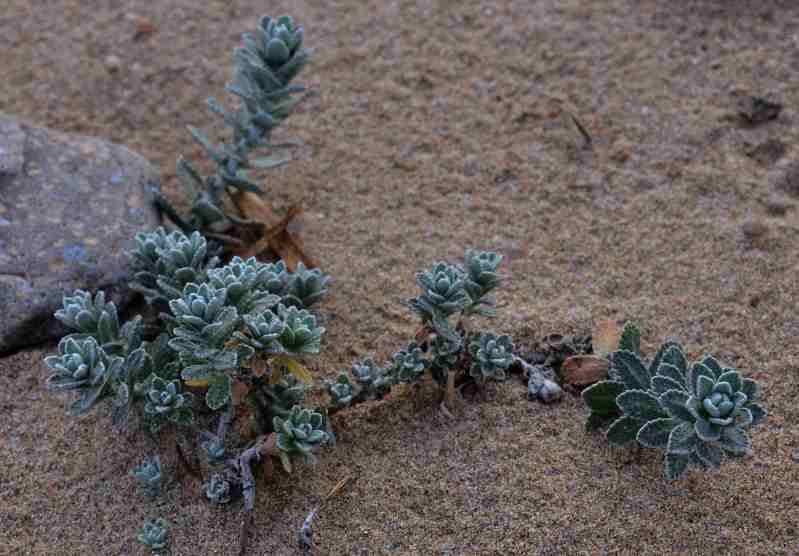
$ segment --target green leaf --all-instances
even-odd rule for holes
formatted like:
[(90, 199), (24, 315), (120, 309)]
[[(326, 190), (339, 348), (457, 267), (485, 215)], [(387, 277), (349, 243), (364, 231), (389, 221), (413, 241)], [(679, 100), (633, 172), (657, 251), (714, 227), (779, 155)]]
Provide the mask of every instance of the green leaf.
[(622, 381), (629, 389), (648, 390), (650, 383), (650, 378), (649, 373), (638, 356), (634, 353), (629, 351), (619, 351), (614, 353), (612, 357), (613, 369), (617, 371)]
[(589, 414), (586, 420), (585, 427), (586, 432), (591, 432), (600, 428), (605, 425), (608, 421), (610, 417), (593, 411), (589, 413)]
[(652, 390), (659, 395), (671, 390), (682, 390), (683, 386), (674, 379), (663, 376), (654, 376), (651, 381), (652, 385)]
[(728, 370), (720, 375), (717, 382), (724, 382), (729, 383), (731, 387), (733, 392), (737, 392), (741, 390), (743, 385), (740, 374), (734, 370)]
[(758, 404), (752, 403), (745, 406), (752, 413), (753, 420), (750, 426), (755, 426), (761, 422), (767, 417), (767, 413), (765, 409)]
[(713, 379), (706, 376), (698, 376), (695, 394), (697, 398), (702, 399), (706, 398), (710, 395), (714, 388), (715, 382)]
[(74, 417), (82, 415), (88, 412), (101, 398), (104, 392), (105, 382), (104, 384), (88, 391), (80, 398), (69, 405), (68, 412), (69, 415)]
[(747, 395), (748, 400), (753, 401), (758, 398), (759, 392), (759, 388), (756, 382), (752, 379), (744, 378), (741, 385), (740, 391)]
[(686, 379), (685, 374), (672, 364), (663, 362), (658, 368), (657, 376), (653, 378), (662, 377), (673, 381), (679, 385), (678, 390), (686, 390)]
[(751, 453), (751, 446), (748, 438), (744, 430), (738, 427), (728, 427), (723, 430), (719, 441), (722, 449), (729, 454), (736, 456), (745, 456)]
[(688, 370), (688, 363), (684, 353), (680, 345), (676, 343), (672, 343), (663, 356), (661, 364), (668, 364), (674, 367), (682, 378), (682, 382), (685, 382), (685, 378)]
[(659, 418), (648, 422), (640, 429), (636, 437), (637, 442), (645, 447), (654, 448), (666, 448), (670, 434), (673, 429), (680, 424), (679, 420), (672, 418)]
[(223, 374), (214, 377), (209, 386), (206, 396), (206, 403), (210, 409), (217, 410), (223, 407), (231, 398), (232, 394), (230, 377)]
[(629, 321), (625, 323), (619, 342), (619, 351), (628, 351), (640, 356), (640, 329), (633, 323)]
[(663, 363), (664, 357), (669, 349), (674, 346), (677, 346), (677, 344), (673, 342), (664, 342), (659, 348), (649, 367), (649, 371), (650, 375), (654, 376), (657, 372), (661, 364)]
[(623, 383), (612, 381), (601, 381), (583, 390), (582, 397), (585, 403), (592, 411), (595, 414), (602, 417), (611, 417), (619, 414), (618, 406), (616, 404), (616, 399), (621, 393), (625, 391), (625, 387)]
[(613, 422), (608, 430), (606, 435), (609, 442), (618, 445), (623, 445), (635, 440), (638, 433), (641, 428), (646, 422), (635, 417), (623, 416)]
[(181, 407), (169, 414), (169, 419), (177, 424), (184, 426), (188, 426), (194, 423), (194, 416), (193, 412), (190, 408), (186, 407)]
[(697, 435), (703, 442), (707, 442), (719, 440), (721, 432), (721, 427), (701, 418), (695, 421), (694, 428)]
[(666, 416), (655, 396), (643, 390), (628, 390), (619, 395), (616, 402), (625, 415), (648, 421)]
[(693, 451), (698, 439), (695, 432), (693, 423), (687, 423), (683, 422), (671, 431), (667, 445), (667, 453), (672, 454), (688, 455)]
[(711, 356), (707, 356), (703, 359), (702, 364), (714, 374), (714, 378), (718, 379), (724, 372), (721, 366), (715, 358)]
[(710, 379), (715, 383), (716, 377), (714, 373), (704, 365), (701, 363), (694, 363), (688, 373), (688, 384), (689, 390), (693, 393), (698, 392), (699, 382), (700, 376), (704, 376)]
[(688, 467), (690, 460), (690, 456), (679, 454), (667, 453), (665, 457), (665, 470), (667, 479), (671, 481), (677, 480), (684, 474)]
[(688, 393), (681, 390), (670, 390), (660, 395), (659, 400), (661, 405), (672, 417), (692, 423), (695, 419), (693, 415), (689, 410), (686, 405), (690, 397)]
[(705, 442), (700, 442), (697, 446), (695, 453), (698, 458), (709, 468), (715, 470), (720, 468), (723, 453), (719, 447), (711, 443)]

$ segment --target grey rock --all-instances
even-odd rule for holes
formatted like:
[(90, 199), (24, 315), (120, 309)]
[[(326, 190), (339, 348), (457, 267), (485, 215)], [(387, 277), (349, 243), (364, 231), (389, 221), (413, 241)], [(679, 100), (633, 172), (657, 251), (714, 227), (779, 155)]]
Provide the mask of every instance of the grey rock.
[(145, 159), (129, 150), (98, 138), (70, 135), (42, 128), (0, 113), (0, 354), (63, 335), (67, 331), (51, 316), (61, 305), (62, 295), (80, 288), (92, 291), (102, 288), (121, 310), (133, 298), (126, 285), (130, 275), (130, 261), (123, 251), (131, 245), (136, 232), (156, 227), (160, 222), (159, 215), (147, 196), (147, 185), (158, 185), (158, 173)]

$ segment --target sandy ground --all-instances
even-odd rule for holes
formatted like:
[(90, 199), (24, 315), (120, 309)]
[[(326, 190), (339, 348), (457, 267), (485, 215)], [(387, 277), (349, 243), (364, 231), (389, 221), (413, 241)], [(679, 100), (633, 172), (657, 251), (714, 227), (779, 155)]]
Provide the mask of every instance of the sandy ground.
[[(184, 126), (214, 123), (203, 103), (208, 95), (222, 96), (237, 38), (264, 12), (293, 14), (308, 27), (307, 42), (317, 53), (303, 81), (319, 90), (284, 132), (305, 142), (292, 166), (266, 176), (278, 208), (300, 202), (305, 208), (303, 236), (317, 260), (335, 279), (331, 297), (319, 309), (328, 322), (323, 355), (314, 365), (319, 375), (334, 375), (359, 354), (390, 355), (413, 330), (414, 321), (397, 302), (414, 294), (413, 273), (440, 258), (457, 259), (468, 246), (504, 252), (512, 281), (500, 296), (503, 312), (493, 326), (523, 344), (552, 331), (587, 333), (602, 318), (635, 319), (643, 328), (647, 350), (667, 335), (679, 336), (692, 351), (709, 351), (760, 379), (771, 418), (754, 435), (755, 456), (712, 475), (693, 474), (676, 484), (664, 483), (659, 455), (610, 449), (601, 436), (582, 432), (583, 407), (576, 396), (549, 407), (526, 401), (520, 381), (499, 385), (486, 403), (467, 403), (454, 424), (440, 419), (430, 389), (420, 407), (401, 397), (337, 416), (339, 443), (292, 479), (260, 487), (253, 554), (294, 554), (294, 535), (305, 514), (336, 481), (351, 474), (360, 478), (344, 495), (332, 501), (316, 523), (317, 554), (704, 554), (791, 555), (799, 553), (799, 463), (791, 457), (799, 448), (799, 278), (799, 112), (799, 5), (792, 1), (700, 0), (303, 1), (267, 3), (252, 1), (6, 0), (0, 18), (0, 109), (61, 130), (107, 137), (145, 155), (161, 168), (165, 189), (176, 193), (173, 164), (178, 153), (198, 154)], [(234, 554), (240, 505), (221, 511), (205, 504), (190, 483), (174, 487), (154, 504), (137, 495), (128, 472), (150, 448), (131, 433), (116, 433), (102, 414), (75, 421), (63, 417), (64, 400), (43, 392), (42, 350), (31, 350), (0, 361), (0, 555), (144, 554), (135, 537), (145, 517), (160, 515), (173, 522), (174, 554)], [(778, 120), (748, 129), (736, 117), (736, 94), (768, 95), (786, 105)], [(589, 150), (552, 98), (569, 105), (594, 138)], [(158, 32), (135, 41), (136, 15), (154, 23)]]

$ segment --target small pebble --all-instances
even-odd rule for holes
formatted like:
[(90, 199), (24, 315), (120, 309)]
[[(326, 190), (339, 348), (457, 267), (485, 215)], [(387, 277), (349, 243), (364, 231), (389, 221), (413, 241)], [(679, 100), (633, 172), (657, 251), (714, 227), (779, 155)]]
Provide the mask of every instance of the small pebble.
[(121, 62), (120, 58), (114, 55), (108, 55), (105, 60), (105, 66), (108, 71), (113, 74), (118, 72), (120, 70), (122, 62)]

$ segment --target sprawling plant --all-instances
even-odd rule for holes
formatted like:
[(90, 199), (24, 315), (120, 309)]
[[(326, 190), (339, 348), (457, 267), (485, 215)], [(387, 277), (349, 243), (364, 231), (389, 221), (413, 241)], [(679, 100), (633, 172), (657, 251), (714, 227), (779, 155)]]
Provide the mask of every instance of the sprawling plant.
[(416, 274), (416, 281), (421, 291), (418, 296), (408, 300), (407, 305), (421, 320), (421, 327), (412, 339), (382, 366), (367, 358), (354, 363), (349, 373), (341, 373), (337, 379), (326, 383), (326, 388), (331, 401), (330, 414), (357, 403), (383, 398), (396, 384), (410, 384), (418, 386), (428, 372), (441, 387), (446, 388), (446, 403), (453, 404), (456, 383), (476, 382), (480, 386), (491, 380), (504, 380), (508, 369), (515, 360), (511, 337), (504, 335), (499, 336), (489, 331), (470, 331), (466, 325), (469, 315), (494, 316), (493, 301), (489, 294), (502, 284), (503, 277), (496, 271), (503, 258), (497, 253), (467, 250), (463, 266), (437, 261), (430, 270)]
[[(135, 277), (137, 287), (152, 305), (164, 310), (156, 319), (145, 322), (140, 315), (121, 326), (116, 308), (100, 291), (94, 297), (80, 290), (67, 297), (55, 317), (76, 331), (59, 342), (58, 353), (45, 359), (52, 372), (46, 383), (51, 390), (74, 390), (78, 395), (67, 411), (73, 415), (82, 415), (108, 400), (115, 423), (137, 417), (146, 430), (156, 435), (166, 428), (185, 436), (200, 432), (207, 463), (216, 468), (223, 467), (206, 482), (205, 495), (214, 503), (223, 504), (236, 495), (245, 497), (247, 510), (252, 510), (254, 493), (251, 464), (265, 456), (278, 458), (289, 472), (292, 458), (312, 459), (312, 451), (329, 439), (325, 416), (301, 407), (311, 377), (301, 360), (319, 353), (324, 329), (307, 307), (323, 298), (330, 279), (319, 271), (300, 268), (296, 274), (288, 271), (283, 264), (236, 258), (223, 266), (208, 252), (206, 240), (197, 233), (157, 231), (139, 234), (132, 256), (141, 269)], [(257, 438), (253, 444), (240, 439), (239, 455), (229, 457), (225, 439), (234, 412), (248, 417)], [(162, 479), (160, 459), (149, 459), (133, 472), (145, 491), (155, 495)], [(216, 414), (219, 422), (215, 434), (199, 428)], [(149, 537), (159, 544), (156, 527), (150, 527)], [(243, 395), (234, 400), (234, 388)]]
[(241, 192), (264, 193), (263, 189), (254, 180), (250, 172), (283, 166), (288, 160), (273, 155), (254, 159), (251, 154), (264, 149), (269, 151), (289, 147), (292, 143), (274, 143), (271, 138), (273, 131), (289, 116), (304, 97), (305, 88), (291, 83), (310, 59), (310, 50), (303, 48), (304, 30), (287, 15), (276, 19), (264, 16), (255, 32), (243, 34), (242, 42), (235, 55), (235, 79), (226, 89), (240, 100), (238, 106), (228, 110), (212, 98), (208, 100), (208, 108), (221, 118), (230, 135), (225, 142), (217, 144), (202, 131), (189, 126), (190, 133), (216, 167), (215, 172), (205, 177), (191, 161), (181, 157), (177, 163), (177, 173), (191, 203), (190, 214), (182, 216), (167, 198), (157, 191), (152, 191), (157, 204), (177, 226), (187, 233), (197, 231), (226, 245), (240, 244), (242, 238), (250, 240), (264, 231), (262, 223), (247, 220), (236, 208), (235, 200)]
[(747, 431), (766, 417), (766, 412), (757, 402), (759, 388), (754, 380), (742, 377), (737, 370), (723, 367), (714, 357), (708, 356), (690, 365), (681, 346), (675, 342), (665, 342), (648, 365), (641, 357), (639, 336), (634, 333), (622, 335), (621, 350), (612, 354), (609, 380), (597, 383), (583, 391), (583, 398), (590, 411), (586, 425), (590, 431), (611, 420), (606, 436), (612, 444), (623, 445), (634, 441), (645, 447), (665, 449), (665, 472), (668, 479), (675, 480), (692, 467), (704, 470), (718, 470), (724, 457), (739, 458), (752, 453)]
[[(230, 247), (247, 248), (265, 237), (267, 223), (247, 219), (245, 207), (258, 203), (252, 196), (265, 193), (252, 173), (287, 163), (274, 153), (292, 145), (272, 142), (272, 134), (304, 97), (304, 88), (291, 83), (309, 60), (310, 52), (303, 47), (304, 29), (286, 15), (279, 18), (263, 17), (254, 33), (245, 33), (235, 55), (235, 78), (226, 90), (237, 98), (237, 105), (228, 109), (209, 98), (208, 108), (220, 117), (231, 133), (219, 144), (194, 127), (188, 129), (216, 168), (206, 176), (190, 160), (178, 158), (177, 173), (189, 196), (190, 212), (184, 216), (154, 187), (151, 191), (155, 203), (179, 230), (160, 229), (137, 233), (131, 253), (134, 274), (130, 289), (142, 294), (148, 305), (147, 314), (122, 323), (114, 303), (106, 300), (105, 293), (78, 291), (65, 297), (55, 317), (73, 331), (59, 343), (58, 354), (45, 358), (51, 373), (46, 382), (49, 389), (77, 393), (67, 412), (82, 416), (107, 401), (114, 423), (137, 422), (151, 435), (168, 435), (173, 439), (178, 462), (187, 472), (201, 475), (184, 453), (183, 445), (195, 446), (198, 434), (204, 462), (214, 470), (204, 489), (209, 500), (220, 504), (243, 495), (247, 511), (253, 510), (255, 486), (251, 464), (269, 456), (280, 460), (288, 472), (294, 457), (310, 460), (312, 451), (329, 439), (329, 427), (324, 415), (301, 407), (312, 378), (302, 361), (319, 353), (324, 329), (309, 309), (327, 294), (329, 277), (300, 263), (294, 272), (282, 261), (267, 263), (252, 258), (230, 257)], [(132, 471), (144, 490), (154, 494), (162, 482), (163, 472), (157, 455)], [(165, 549), (166, 522), (148, 522), (140, 539), (154, 550)], [(247, 426), (230, 427), (236, 418)], [(213, 432), (206, 426), (218, 420)]]

